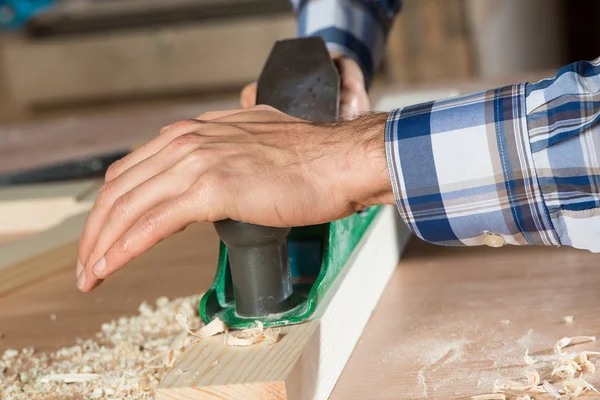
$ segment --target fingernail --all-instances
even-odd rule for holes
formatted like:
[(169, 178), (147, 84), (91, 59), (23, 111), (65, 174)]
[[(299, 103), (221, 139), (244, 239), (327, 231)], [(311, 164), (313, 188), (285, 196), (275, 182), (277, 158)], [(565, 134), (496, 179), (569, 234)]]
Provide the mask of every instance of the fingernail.
[(78, 276), (77, 285), (81, 290), (85, 285), (86, 279), (86, 275), (85, 270), (86, 269), (82, 270), (80, 275)]
[(94, 274), (98, 275), (99, 274), (103, 274), (105, 270), (106, 265), (106, 261), (104, 256), (100, 258), (93, 267), (92, 269)]
[(76, 277), (79, 277), (80, 274), (83, 269), (83, 265), (79, 259), (77, 260), (76, 271)]

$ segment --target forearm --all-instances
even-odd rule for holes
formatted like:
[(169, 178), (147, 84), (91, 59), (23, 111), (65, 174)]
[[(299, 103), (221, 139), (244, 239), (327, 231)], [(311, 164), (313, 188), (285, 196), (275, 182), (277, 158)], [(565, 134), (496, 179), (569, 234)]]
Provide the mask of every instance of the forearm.
[(324, 38), (331, 52), (342, 54), (354, 60), (362, 69), (367, 86), (370, 84), (374, 73), (384, 54), (386, 39), (394, 18), (401, 8), (401, 0), (385, 1), (353, 0), (291, 0), (298, 17), (298, 36), (320, 36)]
[(535, 84), (518, 84), (452, 99), (427, 103), (391, 111), (386, 126), (385, 139), (389, 172), (400, 214), (414, 233), (425, 240), (444, 245), (558, 245), (563, 244), (600, 252), (600, 129), (597, 124), (600, 117), (600, 66), (595, 62), (573, 64), (560, 70), (556, 78)]

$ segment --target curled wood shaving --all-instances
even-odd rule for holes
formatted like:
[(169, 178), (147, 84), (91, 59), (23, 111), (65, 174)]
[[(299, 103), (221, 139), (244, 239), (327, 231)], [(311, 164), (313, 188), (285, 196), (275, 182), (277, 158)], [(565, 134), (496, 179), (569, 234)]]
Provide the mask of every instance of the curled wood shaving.
[(226, 331), (225, 338), (226, 345), (243, 347), (250, 346), (265, 341), (269, 341), (272, 343), (279, 341), (280, 335), (280, 329), (274, 329), (270, 328), (264, 329), (264, 325), (260, 321), (256, 321), (257, 328), (247, 329), (233, 334)]
[(566, 324), (570, 324), (573, 323), (574, 317), (572, 316), (565, 316), (563, 317), (566, 323)]
[(498, 386), (495, 383), (494, 387), (494, 391), (500, 390), (521, 391), (529, 390), (539, 385), (541, 381), (539, 373), (534, 369), (529, 369), (525, 371), (525, 373), (527, 379), (527, 383), (518, 382), (510, 380), (505, 381), (502, 385)]
[(600, 395), (600, 393), (597, 389), (582, 378), (573, 379), (563, 382), (563, 388), (564, 392), (572, 397), (577, 397), (583, 393), (587, 391), (592, 391)]
[(574, 337), (564, 337), (557, 342), (554, 347), (555, 354), (561, 354), (563, 348), (573, 345), (596, 341), (596, 336), (576, 336)]
[(481, 395), (471, 396), (471, 400), (506, 400), (506, 396), (503, 394), (485, 394)]
[(524, 363), (527, 365), (532, 365), (538, 362), (539, 361), (534, 359), (530, 356), (529, 355), (529, 350), (527, 347), (524, 358)]
[(204, 338), (210, 337), (227, 331), (228, 329), (224, 322), (218, 318), (216, 318), (208, 324), (197, 331), (194, 335), (199, 337)]
[(38, 381), (42, 383), (55, 382), (73, 383), (80, 382), (87, 382), (95, 380), (101, 378), (102, 376), (98, 374), (88, 373), (74, 373), (70, 374), (51, 374), (43, 376)]
[(576, 374), (582, 370), (578, 363), (571, 359), (565, 359), (567, 360), (562, 360), (556, 363), (555, 367), (552, 371), (551, 376), (555, 376), (562, 379), (572, 379)]
[(547, 381), (544, 381), (542, 385), (542, 386), (546, 393), (552, 397), (553, 397), (558, 400), (561, 400), (562, 398), (561, 394)]
[(580, 365), (584, 364), (584, 363), (588, 362), (589, 358), (600, 356), (600, 352), (588, 351), (582, 351), (573, 359)]
[(582, 364), (581, 365), (581, 372), (584, 373), (588, 374), (596, 372), (595, 371), (595, 366), (589, 361), (587, 361)]

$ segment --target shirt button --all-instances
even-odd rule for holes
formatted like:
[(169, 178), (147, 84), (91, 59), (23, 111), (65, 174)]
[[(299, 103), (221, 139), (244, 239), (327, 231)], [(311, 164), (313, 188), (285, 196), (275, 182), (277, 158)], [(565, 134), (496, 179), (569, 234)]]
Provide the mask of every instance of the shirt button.
[(483, 240), (484, 244), (490, 247), (492, 247), (496, 248), (504, 246), (505, 242), (504, 238), (502, 236), (495, 234), (486, 234)]

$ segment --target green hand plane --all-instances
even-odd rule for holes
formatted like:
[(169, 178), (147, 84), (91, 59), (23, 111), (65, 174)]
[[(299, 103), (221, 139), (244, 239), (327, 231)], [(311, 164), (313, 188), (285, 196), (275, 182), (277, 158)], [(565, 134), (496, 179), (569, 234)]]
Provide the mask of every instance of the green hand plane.
[[(261, 321), (265, 327), (280, 326), (308, 321), (328, 291), (336, 289), (336, 280), (342, 279), (348, 267), (347, 262), (380, 209), (379, 205), (365, 209), (346, 218), (318, 225), (283, 228), (260, 226), (239, 221), (227, 220), (215, 222), (214, 226), (221, 239), (219, 260), (214, 281), (200, 302), (200, 315), (205, 324), (218, 317), (231, 329), (242, 329), (256, 326), (256, 321)], [(257, 82), (257, 104), (269, 105), (287, 114), (313, 122), (331, 122), (337, 120), (340, 85), (339, 75), (322, 38), (311, 37), (278, 41), (274, 46)]]

